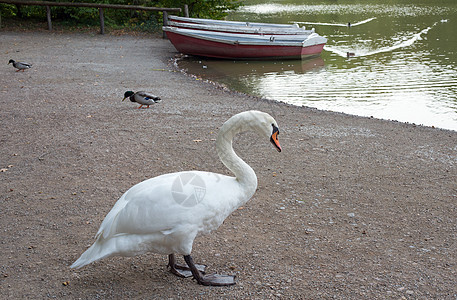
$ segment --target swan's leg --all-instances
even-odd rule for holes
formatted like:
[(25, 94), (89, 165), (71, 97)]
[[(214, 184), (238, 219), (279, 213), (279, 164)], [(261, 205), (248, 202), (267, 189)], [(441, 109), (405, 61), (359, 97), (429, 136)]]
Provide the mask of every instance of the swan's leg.
[(185, 255), (184, 258), (189, 267), (192, 274), (199, 284), (209, 286), (223, 286), (234, 285), (235, 283), (235, 276), (223, 275), (214, 274), (208, 275), (203, 275), (198, 269), (194, 263), (192, 257), (189, 255)]
[[(174, 254), (170, 254), (169, 257), (168, 255), (169, 259), (168, 267), (170, 267), (170, 272), (175, 275), (181, 277), (187, 278), (192, 276), (192, 273), (190, 269), (187, 265), (179, 264), (176, 263), (176, 259)], [(204, 274), (206, 266), (197, 264), (198, 265), (195, 265), (198, 270)]]

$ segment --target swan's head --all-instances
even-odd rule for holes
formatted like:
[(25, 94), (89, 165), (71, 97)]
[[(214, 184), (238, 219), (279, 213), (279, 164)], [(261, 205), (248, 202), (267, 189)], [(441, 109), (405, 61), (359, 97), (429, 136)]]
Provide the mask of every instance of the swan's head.
[(282, 151), (278, 138), (279, 133), (279, 129), (275, 119), (268, 114), (266, 113), (262, 113), (261, 122), (261, 127), (258, 129), (261, 129), (263, 133), (266, 137), (269, 137), (270, 141), (279, 153)]
[(266, 113), (258, 111), (248, 111), (240, 114), (241, 115), (245, 115), (244, 119), (250, 128), (257, 132), (262, 136), (267, 137), (277, 150), (279, 153), (282, 150), (278, 139), (279, 129), (277, 123), (273, 117)]

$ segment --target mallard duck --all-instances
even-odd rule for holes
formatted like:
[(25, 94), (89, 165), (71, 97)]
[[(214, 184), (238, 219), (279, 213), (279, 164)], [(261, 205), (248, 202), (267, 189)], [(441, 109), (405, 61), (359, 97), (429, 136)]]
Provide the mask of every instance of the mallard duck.
[(355, 53), (351, 52), (347, 52), (346, 54), (348, 58), (350, 57), (354, 57), (355, 55)]
[(22, 62), (17, 62), (11, 59), (10, 59), (8, 64), (12, 63), (14, 67), (18, 69), (16, 72), (20, 71), (20, 70), (24, 71), (26, 69), (30, 69), (32, 66), (33, 65), (28, 63)]
[(143, 107), (143, 105), (147, 105), (147, 109), (151, 105), (156, 103), (161, 102), (161, 98), (159, 97), (143, 91), (139, 91), (135, 93), (132, 91), (127, 91), (124, 93), (124, 97), (123, 101), (127, 98), (129, 98), (131, 102), (135, 102), (141, 104), (138, 108), (139, 109)]
[[(170, 272), (181, 277), (193, 276), (200, 285), (222, 286), (235, 284), (235, 277), (227, 275), (205, 275), (204, 266), (194, 264), (191, 254), (194, 239), (200, 234), (208, 233), (218, 228), (230, 214), (248, 201), (254, 194), (257, 188), (257, 178), (254, 170), (235, 153), (232, 146), (232, 140), (236, 134), (247, 131), (257, 132), (261, 137), (269, 140), (280, 153), (281, 149), (278, 139), (279, 130), (276, 122), (269, 114), (257, 111), (248, 111), (234, 115), (221, 126), (216, 141), (216, 150), (222, 163), (233, 173), (235, 177), (204, 171), (189, 171), (165, 174), (138, 183), (124, 193), (104, 219), (96, 235), (96, 241), (72, 264), (70, 268), (80, 268), (94, 261), (113, 256), (132, 256), (150, 252), (168, 255)], [(187, 265), (176, 265), (175, 254), (183, 255)]]

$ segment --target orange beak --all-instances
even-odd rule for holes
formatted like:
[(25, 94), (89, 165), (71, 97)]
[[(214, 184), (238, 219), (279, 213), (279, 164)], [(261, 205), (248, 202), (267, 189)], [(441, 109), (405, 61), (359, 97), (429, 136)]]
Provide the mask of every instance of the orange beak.
[(271, 143), (274, 145), (278, 152), (281, 152), (282, 150), (282, 149), (279, 142), (278, 137), (279, 133), (279, 129), (275, 126), (273, 124), (273, 132), (270, 139)]

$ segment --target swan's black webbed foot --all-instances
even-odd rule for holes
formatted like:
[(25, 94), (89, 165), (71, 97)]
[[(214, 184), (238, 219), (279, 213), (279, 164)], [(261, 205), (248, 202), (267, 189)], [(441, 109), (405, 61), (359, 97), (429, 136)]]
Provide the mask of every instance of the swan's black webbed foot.
[(225, 275), (221, 275), (215, 274), (205, 275), (200, 272), (197, 267), (193, 262), (193, 258), (189, 255), (185, 255), (184, 258), (192, 274), (199, 284), (207, 286), (223, 286), (234, 285), (235, 283), (235, 276)]
[[(169, 256), (169, 260), (168, 267), (170, 267), (170, 272), (176, 276), (185, 278), (193, 276), (193, 275), (190, 269), (187, 265), (182, 264), (178, 264), (176, 263), (176, 259), (174, 254), (170, 254)], [(206, 266), (204, 265), (195, 264), (195, 266), (198, 270), (200, 272), (205, 275), (205, 270)]]

